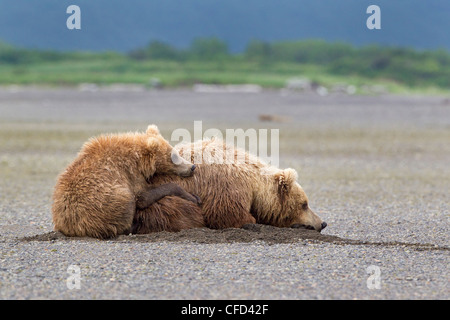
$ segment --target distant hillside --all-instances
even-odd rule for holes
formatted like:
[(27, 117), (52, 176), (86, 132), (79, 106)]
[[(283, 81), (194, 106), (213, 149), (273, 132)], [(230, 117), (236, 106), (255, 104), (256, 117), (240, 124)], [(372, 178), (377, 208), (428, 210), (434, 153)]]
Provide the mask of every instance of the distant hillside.
[[(225, 0), (221, 1), (203, 0), (43, 0), (36, 1), (21, 0), (0, 0), (0, 40), (22, 47), (64, 50), (114, 50), (125, 52), (145, 45), (151, 40), (159, 40), (180, 48), (186, 48), (194, 38), (215, 36), (225, 41), (232, 52), (241, 52), (250, 40), (255, 39), (272, 42), (273, 41), (318, 38), (330, 41), (342, 41), (356, 45), (375, 43), (424, 49), (446, 48), (450, 51), (450, 1), (446, 0), (292, 0)], [(66, 8), (72, 4), (80, 5), (82, 17), (82, 30), (67, 30), (66, 25)], [(366, 25), (366, 8), (373, 3), (381, 7), (382, 30), (367, 30)]]

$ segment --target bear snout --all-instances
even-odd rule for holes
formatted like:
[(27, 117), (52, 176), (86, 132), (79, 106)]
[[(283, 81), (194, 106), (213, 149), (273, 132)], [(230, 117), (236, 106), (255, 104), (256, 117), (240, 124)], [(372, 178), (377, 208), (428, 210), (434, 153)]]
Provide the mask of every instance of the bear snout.
[(195, 170), (197, 167), (197, 165), (186, 162), (183, 163), (178, 165), (177, 164), (173, 170), (176, 174), (182, 177), (189, 177), (193, 175)]
[(293, 228), (301, 228), (309, 230), (316, 230), (316, 231), (321, 232), (327, 225), (327, 223), (323, 221), (320, 226), (317, 230), (316, 229), (315, 227), (311, 225), (299, 224), (294, 224), (289, 227)]

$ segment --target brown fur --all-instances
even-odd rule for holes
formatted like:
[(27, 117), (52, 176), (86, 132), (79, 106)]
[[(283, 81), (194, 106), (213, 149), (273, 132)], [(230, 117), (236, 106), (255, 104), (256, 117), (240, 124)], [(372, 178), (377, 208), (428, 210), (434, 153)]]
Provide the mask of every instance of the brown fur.
[(131, 232), (135, 234), (141, 234), (164, 231), (175, 232), (185, 229), (196, 228), (205, 226), (201, 209), (198, 205), (191, 201), (175, 196), (168, 196), (151, 205), (151, 209), (138, 210), (133, 220), (133, 226)]
[(172, 147), (160, 134), (156, 126), (150, 125), (145, 133), (133, 133), (104, 135), (91, 139), (84, 145), (76, 158), (59, 177), (54, 189), (52, 211), (55, 230), (60, 231), (68, 236), (87, 236), (101, 238), (106, 238), (129, 232), (136, 209), (136, 195), (144, 193), (148, 183), (156, 172), (186, 176), (192, 173), (192, 165), (186, 161), (176, 164), (171, 161)]
[(155, 187), (150, 185), (144, 189), (144, 191), (136, 195), (136, 208), (141, 210), (146, 208), (155, 202), (167, 196), (176, 196), (192, 202), (196, 204), (200, 204), (200, 200), (197, 196), (190, 194), (178, 185), (173, 183), (167, 183)]
[[(201, 226), (218, 229), (237, 227), (250, 223), (259, 223), (282, 227), (292, 227), (305, 226), (320, 231), (323, 227), (321, 219), (309, 208), (307, 197), (300, 185), (296, 182), (297, 174), (293, 169), (281, 170), (270, 166), (242, 150), (230, 148), (221, 141), (212, 139), (179, 148), (180, 155), (187, 154), (191, 149), (191, 162), (203, 152), (203, 163), (198, 165), (194, 176), (183, 179), (174, 176), (156, 175), (152, 180), (152, 184), (156, 185), (170, 182), (178, 184), (188, 192), (199, 196), (202, 202), (201, 209), (188, 201), (173, 197), (167, 197), (143, 210), (137, 210), (134, 222), (134, 232), (139, 233), (146, 233), (154, 231), (173, 231)], [(199, 224), (198, 217), (203, 215), (204, 225)], [(181, 219), (177, 223), (176, 227), (170, 224), (177, 219)], [(195, 217), (195, 222), (190, 222), (190, 217)], [(232, 159), (228, 163), (225, 159)]]

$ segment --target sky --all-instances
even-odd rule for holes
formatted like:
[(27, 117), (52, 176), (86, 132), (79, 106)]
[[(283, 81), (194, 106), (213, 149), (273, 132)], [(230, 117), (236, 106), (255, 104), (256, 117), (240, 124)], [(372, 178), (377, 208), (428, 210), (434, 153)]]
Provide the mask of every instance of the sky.
[[(196, 37), (217, 37), (227, 42), (231, 52), (242, 52), (249, 40), (256, 39), (271, 42), (288, 40), (323, 39), (332, 42), (340, 41), (356, 45), (379, 44), (392, 46), (411, 47), (418, 49), (433, 49), (444, 48), (450, 51), (450, 0), (260, 0), (58, 0), (0, 0), (0, 40), (11, 44), (29, 48), (102, 51), (111, 50), (126, 52), (145, 45), (154, 40), (162, 41), (180, 48), (186, 48)], [(366, 12), (368, 7), (374, 3), (380, 8), (380, 29), (369, 30), (366, 23), (371, 15)], [(71, 15), (66, 12), (69, 5), (77, 5), (80, 9), (80, 29), (68, 29), (66, 21)]]

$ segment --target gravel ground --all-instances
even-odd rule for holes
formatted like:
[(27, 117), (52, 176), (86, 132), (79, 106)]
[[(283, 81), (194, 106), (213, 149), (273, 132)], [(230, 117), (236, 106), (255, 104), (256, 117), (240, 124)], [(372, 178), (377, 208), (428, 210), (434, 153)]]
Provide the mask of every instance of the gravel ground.
[[(66, 89), (18, 88), (0, 88), (0, 299), (13, 299), (449, 299), (449, 208), (448, 193), (450, 182), (450, 107), (443, 97), (365, 96), (330, 95), (325, 97), (308, 94), (267, 91), (258, 94), (196, 93), (187, 90), (161, 91), (102, 90), (91, 92)], [(312, 207), (329, 225), (320, 235), (306, 231), (256, 226), (246, 229), (219, 231), (202, 229), (173, 234), (163, 233), (145, 236), (122, 236), (115, 240), (69, 239), (52, 232), (50, 207), (52, 190), (58, 173), (73, 159), (84, 141), (94, 134), (130, 130), (142, 130), (150, 123), (157, 123), (166, 139), (175, 128), (193, 129), (193, 120), (203, 120), (203, 131), (209, 128), (276, 128), (280, 130), (280, 166), (298, 169), (300, 182), (309, 196)], [(272, 114), (288, 120), (284, 122), (258, 122), (259, 114)], [(79, 278), (79, 289), (70, 287), (78, 283), (66, 281)]]

